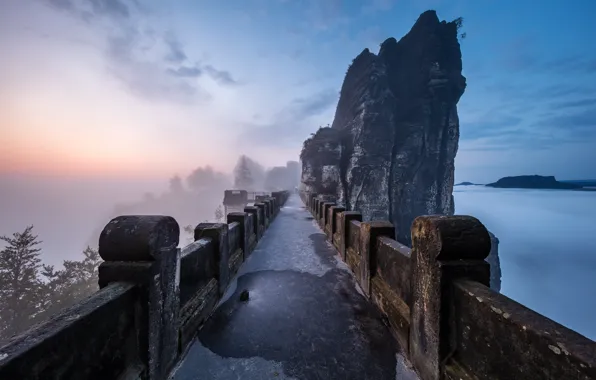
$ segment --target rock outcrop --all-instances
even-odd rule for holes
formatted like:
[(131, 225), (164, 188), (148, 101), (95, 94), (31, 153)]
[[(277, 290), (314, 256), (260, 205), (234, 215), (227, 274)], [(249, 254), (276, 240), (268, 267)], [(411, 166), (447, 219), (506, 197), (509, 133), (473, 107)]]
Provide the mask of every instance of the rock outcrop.
[(521, 176), (503, 177), (496, 182), (488, 184), (485, 186), (499, 188), (520, 188), (543, 189), (581, 189), (583, 186), (572, 183), (558, 182), (554, 176), (526, 175)]
[(489, 231), (489, 235), (491, 240), (491, 250), (486, 260), (490, 266), (490, 288), (500, 293), (501, 287), (501, 269), (498, 248), (499, 244), (499, 240), (494, 234)]
[(396, 228), (396, 239), (405, 244), (410, 244), (410, 226), (415, 217), (425, 214), (452, 214), (454, 209), (452, 195), (454, 179), (454, 159), (458, 148), (459, 130), (457, 104), (466, 87), (465, 78), (461, 75), (462, 65), (456, 22), (439, 21), (434, 11), (427, 11), (421, 15), (409, 33), (399, 41), (391, 37), (383, 42), (377, 56), (366, 49), (354, 59), (345, 77), (331, 130), (324, 132), (324, 140), (322, 129), (306, 143), (303, 153), (303, 182), (307, 188), (319, 179), (328, 185), (318, 187), (335, 194), (338, 201), (348, 209), (361, 211), (364, 220), (391, 220)]
[(304, 191), (320, 194), (335, 195), (339, 191), (340, 179), (340, 175), (339, 171), (341, 154), (341, 143), (340, 132), (329, 127), (321, 128), (308, 139), (304, 143), (300, 158), (302, 162), (302, 169), (301, 180)]

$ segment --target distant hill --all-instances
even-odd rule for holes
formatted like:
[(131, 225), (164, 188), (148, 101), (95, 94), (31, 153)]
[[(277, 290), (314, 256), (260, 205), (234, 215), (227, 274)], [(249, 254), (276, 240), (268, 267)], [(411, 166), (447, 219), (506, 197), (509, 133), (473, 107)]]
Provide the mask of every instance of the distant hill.
[(578, 185), (584, 187), (596, 187), (596, 179), (589, 179), (585, 180), (561, 180), (560, 182), (573, 184)]
[(497, 188), (519, 188), (542, 189), (580, 189), (584, 186), (574, 183), (557, 181), (554, 176), (526, 175), (519, 176), (505, 177), (500, 179), (496, 182), (488, 184), (485, 186)]

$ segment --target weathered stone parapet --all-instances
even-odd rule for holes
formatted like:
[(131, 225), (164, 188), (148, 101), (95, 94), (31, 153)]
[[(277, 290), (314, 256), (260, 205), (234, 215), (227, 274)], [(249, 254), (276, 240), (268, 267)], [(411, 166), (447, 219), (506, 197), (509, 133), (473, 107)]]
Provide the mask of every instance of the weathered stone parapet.
[(314, 203), (317, 198), (318, 194), (314, 193), (307, 193), (308, 204), (307, 205), (309, 209), (312, 212), (314, 208)]
[(442, 378), (442, 365), (452, 352), (453, 346), (451, 339), (456, 328), (455, 321), (450, 314), (450, 306), (453, 301), (452, 290), (455, 280), (465, 278), (489, 285), (489, 265), (483, 260), (488, 256), (491, 246), (490, 238), (487, 230), (476, 218), (465, 216), (424, 216), (415, 219), (411, 229), (413, 245), (412, 250), (412, 286), (411, 325), (409, 343), (409, 358), (418, 371), (423, 380), (438, 380)]
[[(338, 206), (327, 207), (327, 223), (321, 225), (328, 237), (337, 246), (342, 258), (352, 270), (365, 292), (384, 315), (393, 334), (423, 380), (448, 380), (545, 379), (552, 380), (567, 379), (596, 380), (596, 343), (488, 288), (491, 270), (485, 260), (492, 248), (488, 230), (477, 219), (467, 216), (425, 216), (417, 218), (411, 228), (413, 245), (412, 249), (394, 240), (394, 230), (389, 222), (363, 222), (360, 212), (344, 211)], [(303, 198), (312, 202), (310, 210), (315, 218), (322, 219), (325, 201), (306, 193)]]
[[(337, 205), (329, 208), (328, 213), (329, 227), (327, 232), (328, 238), (335, 246), (336, 241), (335, 237), (338, 232), (338, 226), (339, 214), (345, 210), (345, 208)], [(339, 246), (335, 247), (339, 249)]]
[(110, 284), (83, 301), (63, 310), (49, 319), (14, 337), (4, 346), (0, 348), (0, 379), (6, 380), (45, 379), (75, 380), (82, 379), (117, 379), (126, 372), (130, 378), (147, 379), (148, 367), (147, 316), (140, 318), (139, 310), (146, 310), (146, 300), (140, 297), (140, 288), (131, 283), (118, 282)]
[(340, 254), (344, 261), (346, 261), (346, 252), (349, 240), (349, 226), (352, 220), (362, 222), (362, 216), (359, 212), (351, 211), (346, 211), (339, 214), (338, 222), (340, 231), (340, 246), (339, 250)]
[(464, 373), (471, 379), (520, 379), (524, 380), (541, 379), (572, 379), (591, 380), (596, 379), (596, 343), (589, 339), (537, 313), (478, 282), (462, 279), (455, 282), (453, 290), (453, 306), (451, 311), (455, 325), (452, 341), (455, 342), (454, 354), (446, 364), (445, 373), (447, 379), (460, 379)]
[[(142, 339), (148, 339), (148, 348), (147, 365), (150, 379), (162, 379), (172, 367), (178, 355), (178, 320), (180, 305), (180, 251), (178, 247), (180, 229), (174, 217), (143, 215), (140, 216), (122, 216), (112, 219), (105, 227), (100, 235), (99, 246), (99, 254), (105, 261), (99, 266), (99, 285), (104, 286), (112, 282), (120, 281), (131, 282), (141, 286), (141, 299), (146, 298), (148, 308), (141, 311), (140, 320), (146, 320), (148, 330), (138, 332)], [(147, 270), (142, 276), (140, 268)]]
[(409, 348), (410, 322), (411, 288), (411, 252), (409, 248), (386, 236), (382, 236), (377, 239), (376, 250), (376, 271), (371, 278), (371, 299), (379, 308), (386, 317), (392, 332), (398, 341), (404, 352), (408, 352)]
[(256, 207), (246, 207), (246, 212), (227, 214), (229, 224), (213, 223), (201, 223), (195, 229), (195, 242), (178, 249), (180, 230), (177, 222), (169, 216), (120, 216), (110, 221), (100, 235), (99, 254), (105, 261), (99, 267), (100, 291), (14, 338), (0, 350), (0, 379), (59, 379), (64, 380), (87, 379), (115, 379), (166, 380), (175, 362), (213, 310), (230, 281), (230, 266), (236, 270), (256, 244), (258, 231), (264, 232), (266, 216), (274, 216), (289, 196), (289, 192), (278, 192), (275, 198), (270, 198)]
[(265, 205), (266, 206), (267, 218), (268, 223), (269, 225), (272, 221), (274, 216), (273, 203), (271, 199), (269, 198), (267, 198), (262, 201)]
[(360, 224), (360, 232), (359, 251), (361, 258), (360, 271), (357, 275), (361, 286), (365, 294), (370, 298), (371, 288), (371, 278), (375, 275), (377, 268), (377, 239), (382, 236), (390, 238), (394, 238), (395, 234), (395, 230), (393, 226), (390, 222), (382, 221), (378, 221), (374, 222), (364, 222)]
[(194, 230), (194, 235), (195, 241), (204, 238), (210, 238), (213, 244), (214, 244), (213, 251), (215, 255), (214, 260), (215, 277), (218, 281), (220, 296), (225, 292), (230, 280), (229, 266), (228, 265), (230, 257), (228, 235), (228, 225), (223, 223), (199, 223)]
[(181, 249), (181, 269), (180, 284), (181, 294), (180, 319), (179, 326), (180, 352), (181, 354), (195, 335), (198, 328), (204, 322), (216, 303), (218, 298), (218, 288), (216, 276), (214, 245), (211, 238), (204, 238), (196, 241)]
[(244, 212), (245, 212), (252, 215), (253, 217), (252, 219), (253, 225), (252, 229), (258, 241), (261, 237), (260, 233), (260, 229), (259, 227), (261, 223), (260, 218), (259, 211), (258, 207), (254, 206), (248, 206), (244, 208)]
[(0, 379), (99, 379), (123, 377), (156, 380), (164, 380), (178, 356), (178, 340), (180, 253), (177, 247), (179, 236), (179, 226), (173, 218), (164, 216), (121, 216), (110, 221), (100, 235), (99, 254), (105, 261), (99, 267), (99, 282), (101, 289), (90, 297), (62, 311), (10, 341), (8, 345), (0, 348)]
[(241, 213), (237, 212), (235, 213), (231, 213), (227, 215), (227, 219), (228, 225), (235, 222), (239, 224), (239, 233), (240, 247), (243, 252), (243, 259), (246, 259), (250, 253), (250, 244), (249, 246), (250, 233), (252, 230), (252, 226), (249, 225), (249, 215), (245, 212)]
[(331, 202), (327, 201), (327, 202), (322, 203), (320, 211), (320, 217), (319, 221), (322, 229), (324, 230), (322, 231), (326, 231), (326, 227), (329, 223), (328, 216), (328, 212), (330, 208), (336, 205), (335, 202)]
[(264, 203), (255, 203), (254, 206), (258, 208), (259, 216), (259, 223), (260, 223), (259, 228), (260, 230), (258, 234), (262, 236), (264, 232), (268, 225), (268, 220), (266, 206)]
[(107, 262), (112, 261), (153, 261), (159, 254), (161, 249), (171, 247), (177, 247), (179, 242), (180, 230), (179, 226), (174, 218), (165, 216), (143, 215), (139, 216), (120, 216), (113, 219), (106, 225), (101, 233), (99, 243), (99, 253), (103, 260)]

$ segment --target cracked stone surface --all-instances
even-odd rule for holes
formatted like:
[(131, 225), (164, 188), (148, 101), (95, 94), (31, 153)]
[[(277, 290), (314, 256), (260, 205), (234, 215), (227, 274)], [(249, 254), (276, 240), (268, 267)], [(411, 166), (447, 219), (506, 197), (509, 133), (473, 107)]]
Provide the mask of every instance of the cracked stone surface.
[[(182, 360), (172, 378), (176, 380), (205, 379), (379, 379), (417, 379), (376, 309), (363, 297), (353, 277), (317, 225), (310, 218), (297, 195), (292, 195), (254, 251), (232, 281), (217, 309), (202, 329)], [(247, 289), (251, 298), (246, 302), (240, 302), (240, 293)]]

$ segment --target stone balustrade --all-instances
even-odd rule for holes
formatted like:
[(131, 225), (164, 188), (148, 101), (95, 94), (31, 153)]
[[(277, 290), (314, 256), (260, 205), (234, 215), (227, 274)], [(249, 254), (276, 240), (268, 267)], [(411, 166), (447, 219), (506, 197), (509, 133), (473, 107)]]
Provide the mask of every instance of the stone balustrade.
[(8, 344), (0, 348), (0, 379), (13, 380), (137, 379), (164, 380), (219, 301), (238, 269), (255, 248), (267, 228), (289, 196), (289, 191), (280, 191), (261, 198), (255, 207), (246, 207), (245, 211), (227, 214), (227, 223), (199, 223), (194, 230), (194, 242), (179, 249), (180, 228), (175, 219), (167, 216), (120, 216), (111, 220), (102, 231), (99, 243), (99, 254), (104, 261), (99, 268), (99, 289), (95, 294), (11, 339)]
[(302, 192), (300, 196), (327, 237), (354, 274), (365, 295), (382, 313), (405, 354), (423, 380), (506, 379), (583, 379), (596, 379), (596, 343), (499, 293), (489, 288), (490, 266), (484, 261), (492, 248), (488, 232), (480, 221), (470, 216), (419, 216), (411, 226), (412, 248), (395, 241), (395, 232), (391, 223), (384, 221), (363, 222), (360, 212), (347, 210), (335, 204), (332, 197)]

